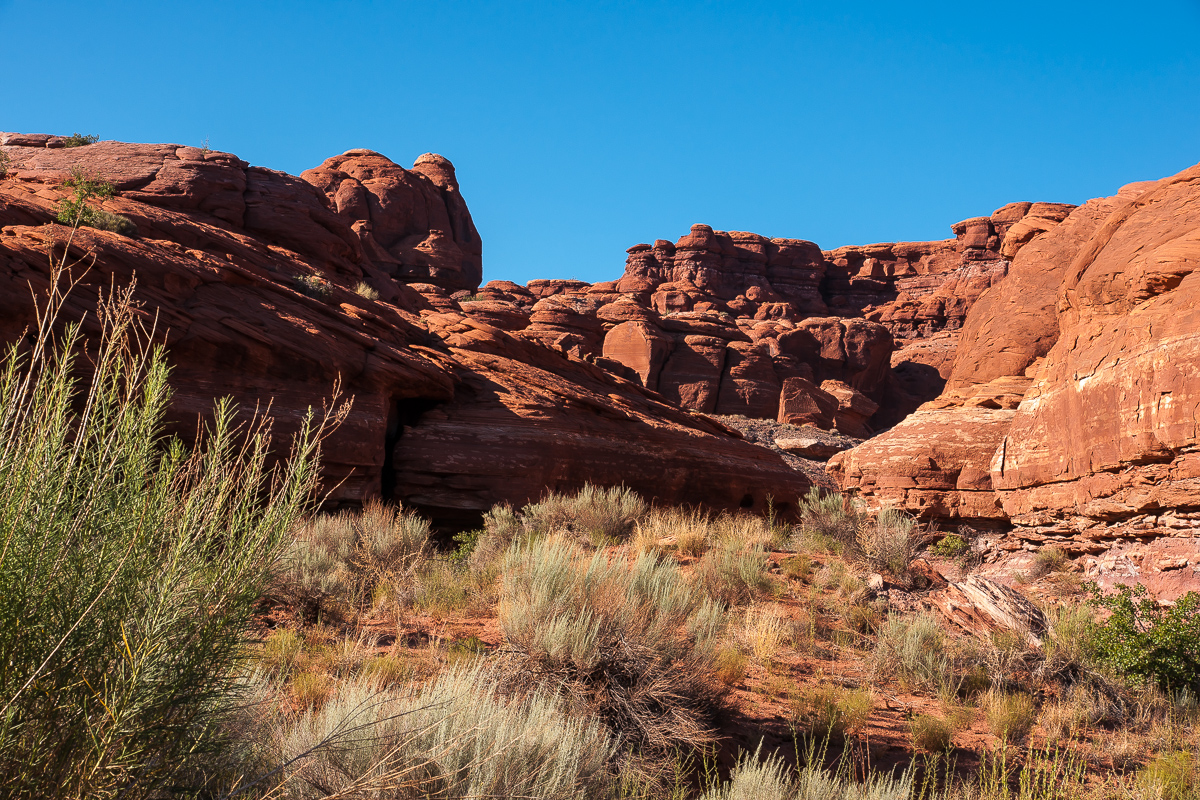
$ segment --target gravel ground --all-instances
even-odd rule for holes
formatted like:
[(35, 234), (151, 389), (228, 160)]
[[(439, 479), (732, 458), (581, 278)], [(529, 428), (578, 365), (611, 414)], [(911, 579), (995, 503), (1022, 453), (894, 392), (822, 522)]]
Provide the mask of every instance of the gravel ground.
[(835, 432), (824, 431), (810, 426), (795, 426), (764, 419), (755, 419), (733, 415), (708, 415), (727, 427), (739, 431), (746, 440), (767, 448), (778, 454), (794, 469), (804, 474), (816, 485), (834, 491), (838, 489), (824, 469), (825, 462), (803, 458), (782, 450), (774, 444), (776, 438), (816, 438), (823, 442), (849, 447), (855, 446), (865, 440), (846, 436)]

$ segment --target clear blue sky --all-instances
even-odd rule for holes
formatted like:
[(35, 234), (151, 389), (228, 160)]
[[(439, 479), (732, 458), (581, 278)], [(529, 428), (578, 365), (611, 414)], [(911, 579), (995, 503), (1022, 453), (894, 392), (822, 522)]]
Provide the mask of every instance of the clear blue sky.
[(628, 245), (681, 236), (692, 223), (814, 240), (822, 246), (947, 237), (950, 223), (1020, 199), (1080, 202), (1135, 180), (1163, 177), (1200, 161), (1200, 0), (1077, 3), (491, 2), (237, 2), (178, 3), (0, 0), (0, 37), (5, 75), (0, 91), (0, 130), (95, 133), (106, 139), (212, 145), (256, 164), (297, 173), (353, 146), (377, 149), (407, 167), (423, 151), (450, 157), (484, 241), (485, 280), (572, 277), (595, 281), (619, 277)]

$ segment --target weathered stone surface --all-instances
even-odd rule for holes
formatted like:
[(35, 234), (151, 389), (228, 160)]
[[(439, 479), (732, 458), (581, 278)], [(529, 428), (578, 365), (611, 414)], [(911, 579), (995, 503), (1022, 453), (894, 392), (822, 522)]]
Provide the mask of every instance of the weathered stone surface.
[[(844, 488), (862, 493), (870, 502), (897, 504), (933, 519), (999, 520), (1016, 526), (991, 549), (995, 570), (1007, 563), (1017, 569), (1025, 551), (1052, 544), (1084, 559), (1085, 572), (1102, 583), (1141, 581), (1166, 600), (1196, 586), (1192, 542), (1200, 531), (1200, 456), (1195, 409), (1200, 406), (1200, 383), (1193, 379), (1200, 357), (1200, 166), (1166, 179), (1127, 186), (1113, 197), (1090, 201), (1058, 221), (1062, 208), (1042, 208), (1024, 231), (1016, 222), (1005, 233), (1006, 241), (1022, 240), (1006, 279), (983, 294), (967, 316), (950, 377), (941, 395), (886, 433), (831, 460), (830, 471)], [(974, 223), (963, 228), (965, 239), (982, 241)]]
[(1003, 437), (1014, 415), (1013, 410), (960, 406), (944, 409), (921, 409), (890, 430), (832, 458), (827, 467), (839, 486), (862, 497), (872, 506), (892, 506), (914, 514), (923, 519), (946, 520), (1003, 519), (1004, 513), (992, 488), (989, 470), (996, 445)]
[(823, 461), (846, 449), (846, 445), (831, 442), (812, 437), (800, 437), (796, 438), (775, 438), (775, 444), (781, 449), (790, 453), (806, 458)]
[(1151, 185), (1139, 185), (1117, 197), (1118, 204), (1079, 251), (1064, 275), (1057, 308), (1061, 333), (1040, 367), (996, 455), (991, 474), (1007, 512), (1016, 523), (1043, 527), (1050, 521), (1079, 528), (1089, 521), (1130, 521), (1142, 515), (1200, 508), (1200, 453), (1196, 453), (1200, 382), (1193, 377), (1200, 362), (1200, 170), (1200, 165)]
[(854, 388), (840, 381), (828, 380), (821, 383), (821, 390), (833, 396), (838, 402), (838, 408), (834, 420), (834, 427), (840, 433), (857, 438), (868, 438), (872, 432), (867, 422), (878, 409), (879, 405)]
[(638, 377), (642, 385), (657, 391), (659, 374), (674, 345), (673, 339), (652, 323), (638, 321), (627, 321), (616, 325), (606, 334), (603, 345), (603, 356), (621, 363), (633, 371)]
[(970, 633), (987, 639), (994, 631), (1005, 630), (1022, 634), (1030, 646), (1039, 647), (1047, 628), (1047, 618), (1030, 600), (1014, 589), (996, 581), (974, 575), (961, 582), (952, 582), (943, 590), (931, 596), (932, 601), (948, 620)]
[(823, 429), (832, 428), (834, 419), (838, 409), (838, 399), (809, 381), (798, 376), (783, 380), (777, 421), (783, 424), (802, 426), (809, 425)]
[(473, 289), (479, 285), (482, 275), (481, 241), (459, 189), (452, 163), (437, 154), (420, 155), (412, 170), (406, 170), (375, 151), (356, 149), (326, 160), (319, 167), (303, 172), (301, 177), (321, 191), (341, 218), (351, 223), (368, 261), (388, 275), (401, 280), (432, 283), (450, 289)]
[[(582, 360), (583, 355), (525, 340), (526, 329), (509, 334), (526, 312), (540, 335), (584, 336), (601, 331), (593, 308), (576, 314), (577, 299), (546, 290), (536, 307), (536, 292), (512, 284), (490, 283), (475, 300), (454, 291), (477, 286), (465, 215), (448, 161), (424, 156), (410, 172), (369, 151), (351, 151), (306, 174), (319, 184), (248, 166), (232, 156), (169, 145), (98, 144), (69, 150), (47, 146), (50, 140), (7, 138), (4, 150), (15, 165), (0, 183), (0, 340), (15, 342), (35, 317), (29, 289), (42, 293), (48, 286), (47, 245), (66, 240), (65, 228), (49, 224), (72, 165), (118, 182), (119, 193), (103, 207), (132, 218), (140, 232), (137, 239), (85, 228), (76, 234), (72, 252), (96, 261), (70, 296), (65, 314), (94, 335), (96, 292), (137, 279), (144, 319), (157, 315), (159, 338), (167, 347), (175, 392), (169, 416), (174, 430), (187, 437), (218, 396), (231, 396), (245, 413), (268, 402), (281, 442), (296, 430), (307, 409), (327, 396), (338, 378), (354, 402), (350, 417), (325, 443), (325, 476), (334, 502), (356, 502), (379, 494), (407, 502), (447, 525), (478, 524), (478, 514), (496, 502), (524, 503), (549, 489), (572, 490), (587, 482), (625, 485), (664, 502), (692, 502), (715, 508), (762, 508), (766, 496), (797, 497), (811, 484), (777, 454), (742, 440), (715, 422), (668, 405), (659, 396)], [(325, 283), (324, 297), (302, 293), (301, 277)], [(372, 301), (353, 291), (365, 279), (381, 293)]]
[(988, 382), (1001, 376), (1020, 376), (1058, 340), (1059, 328), (1055, 305), (1059, 287), (1073, 258), (1118, 203), (1117, 198), (1099, 198), (1078, 207), (1049, 235), (1028, 242), (1011, 266), (1007, 279), (982, 294), (976, 302), (979, 310), (969, 316), (963, 328), (947, 387), (952, 390)]

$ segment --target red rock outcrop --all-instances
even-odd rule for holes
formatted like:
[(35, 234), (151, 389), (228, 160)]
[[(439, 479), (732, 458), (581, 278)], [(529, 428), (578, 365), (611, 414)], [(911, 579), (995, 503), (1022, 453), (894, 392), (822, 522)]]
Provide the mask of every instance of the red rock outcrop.
[[(490, 284), (470, 316), (451, 293), (477, 285), (478, 242), (448, 160), (424, 155), (410, 172), (369, 151), (352, 151), (304, 174), (309, 181), (248, 165), (231, 155), (177, 146), (106, 143), (67, 149), (51, 146), (52, 138), (0, 136), (12, 164), (0, 187), (0, 340), (15, 341), (34, 318), (30, 288), (42, 293), (49, 282), (48, 246), (62, 247), (67, 231), (50, 221), (72, 166), (114, 182), (118, 191), (103, 207), (136, 223), (136, 237), (83, 228), (75, 236), (72, 253), (94, 263), (68, 298), (67, 317), (92, 322), (98, 292), (136, 279), (144, 317), (157, 316), (158, 337), (167, 347), (175, 393), (170, 414), (176, 430), (187, 436), (217, 396), (230, 396), (246, 411), (269, 401), (280, 438), (295, 430), (307, 407), (321, 404), (337, 379), (354, 401), (352, 414), (326, 443), (324, 467), (334, 501), (355, 502), (380, 493), (410, 503), (445, 524), (468, 525), (495, 502), (525, 503), (548, 489), (569, 490), (588, 482), (626, 485), (662, 501), (700, 503), (714, 508), (761, 507), (766, 495), (794, 498), (810, 485), (778, 455), (746, 442), (716, 422), (670, 406), (643, 387), (524, 338), (519, 318), (536, 307), (534, 292), (514, 285)], [(573, 297), (565, 307), (545, 308), (546, 324), (576, 336)], [(366, 280), (381, 294), (379, 300), (365, 297), (354, 288)], [(478, 319), (488, 312), (501, 326)]]
[(450, 289), (475, 289), (482, 279), (482, 243), (460, 191), (452, 163), (437, 154), (421, 155), (408, 171), (375, 151), (356, 149), (326, 160), (319, 167), (305, 171), (300, 177), (322, 191), (336, 214), (347, 220), (358, 237), (367, 260), (388, 276), (402, 281), (431, 283)]
[(1140, 190), (1127, 192), (1067, 267), (1058, 295), (1059, 338), (1041, 364), (996, 455), (991, 475), (1007, 512), (1017, 524), (1037, 529), (1072, 530), (1086, 537), (1158, 528), (1157, 517), (1176, 510), (1200, 510), (1200, 449), (1197, 445), (1197, 411), (1200, 401), (1200, 235), (1200, 165)]
[(888, 432), (832, 459), (829, 466), (839, 484), (877, 504), (898, 505), (932, 519), (998, 520), (1013, 527), (995, 549), (1016, 555), (1053, 544), (1085, 558), (1085, 573), (1102, 583), (1144, 581), (1167, 599), (1200, 584), (1200, 445), (1195, 411), (1200, 405), (1200, 275), (1200, 165), (1164, 180), (1126, 186), (1114, 197), (1090, 201), (1056, 224), (1052, 213), (1033, 216), (1027, 225), (1010, 227), (1005, 239), (1023, 240), (1006, 279), (983, 294), (968, 314), (945, 392)]
[[(1071, 206), (1039, 203), (1017, 203), (953, 226), (957, 238), (936, 242), (884, 243), (822, 252), (814, 243), (795, 239), (773, 239), (746, 232), (724, 232), (699, 224), (675, 243), (665, 240), (630, 247), (624, 276), (618, 281), (590, 285), (580, 281), (532, 280), (525, 292), (537, 302), (532, 307), (506, 287), (481, 290), (464, 309), (479, 320), (491, 322), (574, 358), (591, 361), (660, 393), (669, 401), (697, 411), (772, 419), (781, 413), (781, 391), (789, 378), (843, 381), (878, 408), (869, 418), (850, 423), (858, 409), (840, 417), (859, 437), (895, 424), (941, 391), (953, 360), (958, 330), (976, 298), (1007, 275), (1009, 263), (1000, 253), (1012, 254), (1065, 217)], [(888, 356), (897, 340), (903, 345), (899, 357)]]

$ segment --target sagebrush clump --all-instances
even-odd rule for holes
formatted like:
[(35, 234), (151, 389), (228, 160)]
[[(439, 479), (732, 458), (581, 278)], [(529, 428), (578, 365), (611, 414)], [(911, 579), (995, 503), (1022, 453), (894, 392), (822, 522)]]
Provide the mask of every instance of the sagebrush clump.
[(599, 551), (590, 556), (571, 541), (550, 537), (514, 544), (505, 559), (499, 608), (501, 626), (509, 655), (503, 670), (515, 686), (545, 687), (562, 692), (574, 706), (601, 719), (627, 746), (643, 753), (667, 754), (678, 748), (690, 749), (713, 742), (712, 715), (717, 699), (710, 682), (720, 637), (727, 625), (723, 609), (683, 577), (676, 566), (646, 553), (627, 563)]

